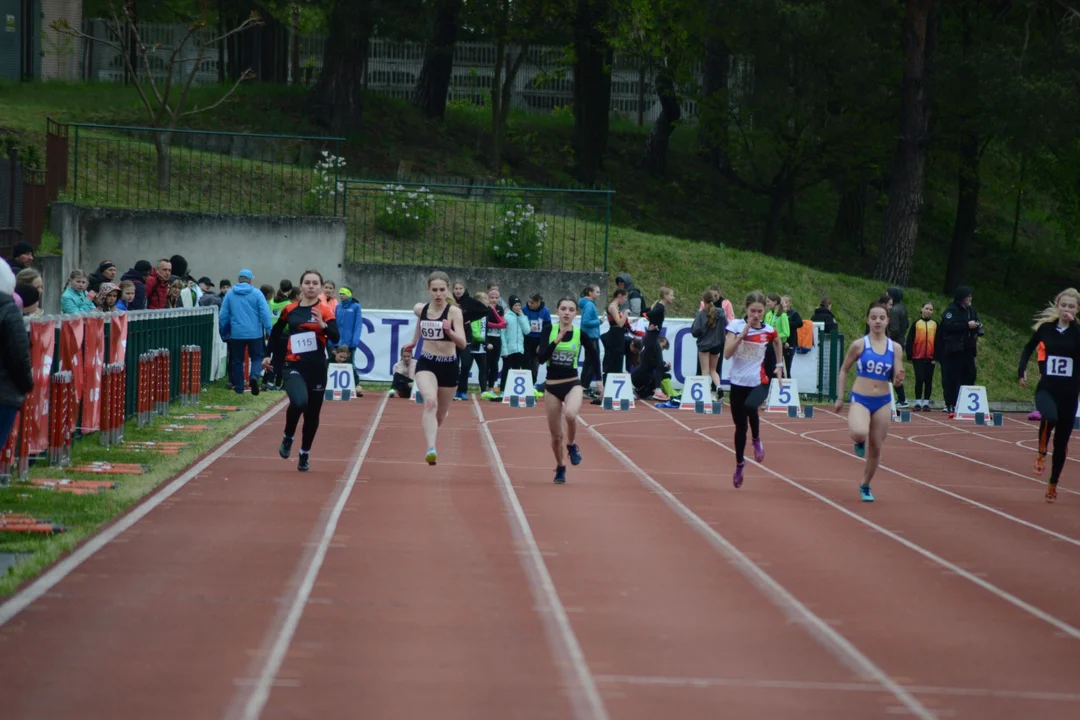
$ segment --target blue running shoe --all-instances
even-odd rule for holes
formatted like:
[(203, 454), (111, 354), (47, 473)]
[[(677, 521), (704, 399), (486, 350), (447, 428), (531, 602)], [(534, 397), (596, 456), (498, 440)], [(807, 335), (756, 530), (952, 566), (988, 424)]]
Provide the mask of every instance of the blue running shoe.
[(855, 454), (860, 458), (864, 458), (866, 453), (866, 442), (856, 443), (854, 445)]
[(874, 497), (871, 492), (870, 486), (865, 484), (860, 486), (861, 498), (863, 502), (874, 502)]
[(567, 446), (567, 449), (570, 461), (575, 466), (580, 464), (582, 460), (577, 444), (572, 444)]
[(556, 473), (554, 479), (554, 483), (559, 484), (566, 484), (566, 466), (557, 466)]

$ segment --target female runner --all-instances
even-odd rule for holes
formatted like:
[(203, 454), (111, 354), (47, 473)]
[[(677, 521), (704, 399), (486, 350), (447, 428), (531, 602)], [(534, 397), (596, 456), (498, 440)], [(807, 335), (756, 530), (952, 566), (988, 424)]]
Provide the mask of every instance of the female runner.
[[(764, 462), (765, 454), (760, 438), (760, 426), (758, 408), (767, 399), (770, 379), (765, 370), (766, 349), (771, 345), (777, 357), (782, 357), (782, 347), (777, 330), (763, 322), (765, 311), (765, 295), (755, 290), (747, 296), (745, 302), (746, 318), (735, 320), (728, 324), (724, 350), (724, 358), (731, 359), (729, 404), (735, 426), (735, 448), (737, 465), (733, 477), (734, 488), (739, 488), (743, 485), (744, 461), (748, 424), (751, 432), (755, 461)], [(779, 379), (784, 373), (783, 363), (777, 363), (774, 372)]]
[(1035, 403), (1041, 417), (1039, 431), (1039, 447), (1034, 471), (1040, 476), (1044, 471), (1050, 435), (1054, 433), (1053, 453), (1051, 474), (1045, 495), (1047, 502), (1055, 502), (1057, 495), (1057, 485), (1066, 460), (1067, 448), (1077, 410), (1080, 387), (1080, 325), (1076, 320), (1080, 304), (1080, 293), (1071, 288), (1060, 293), (1053, 304), (1037, 316), (1032, 336), (1022, 351), (1019, 368), (1019, 382), (1022, 387), (1027, 387), (1026, 368), (1032, 354), (1040, 344), (1044, 344), (1046, 354), (1045, 369), (1036, 388)]
[(427, 286), (432, 300), (428, 303), (415, 305), (414, 310), (419, 319), (412, 342), (402, 348), (411, 352), (422, 337), (423, 345), (417, 361), (414, 377), (417, 389), (424, 401), (422, 425), (428, 449), (425, 458), (429, 466), (437, 463), (436, 443), (438, 430), (446, 417), (458, 386), (458, 361), (457, 348), (467, 347), (462, 310), (448, 302), (450, 280), (446, 273), (436, 270), (427, 277)]
[(572, 325), (578, 310), (577, 300), (565, 296), (557, 304), (558, 323), (551, 328), (550, 335), (543, 339), (538, 354), (539, 361), (547, 364), (547, 374), (545, 382), (545, 404), (553, 450), (557, 464), (554, 482), (561, 484), (566, 482), (566, 470), (563, 452), (563, 418), (566, 422), (566, 451), (573, 465), (579, 465), (583, 459), (575, 442), (577, 417), (582, 403), (583, 391), (578, 378), (578, 356), (584, 346), (586, 366), (599, 367), (600, 360), (595, 343), (583, 343), (580, 329)]
[[(904, 382), (902, 347), (888, 338), (889, 311), (885, 303), (880, 300), (870, 304), (867, 317), (868, 334), (850, 345), (838, 375), (839, 394), (835, 407), (836, 413), (842, 409), (847, 376), (853, 364), (857, 369), (857, 376), (850, 397), (851, 404), (848, 413), (849, 433), (855, 443), (855, 454), (866, 459), (860, 492), (864, 502), (875, 501), (869, 486), (879, 464), (881, 451), (892, 419), (890, 382), (897, 386)], [(869, 453), (866, 445), (869, 438)]]
[[(284, 387), (290, 402), (286, 415), (284, 437), (278, 453), (283, 459), (289, 457), (296, 429), (302, 414), (304, 418), (301, 447), (297, 469), (303, 473), (309, 470), (310, 450), (317, 432), (327, 379), (327, 346), (340, 340), (334, 313), (320, 296), (323, 289), (323, 278), (317, 270), (306, 270), (300, 278), (301, 298), (283, 308), (271, 332), (270, 347), (284, 334), (287, 338), (284, 371)], [(262, 365), (264, 372), (271, 370), (272, 362), (271, 357), (264, 357)]]

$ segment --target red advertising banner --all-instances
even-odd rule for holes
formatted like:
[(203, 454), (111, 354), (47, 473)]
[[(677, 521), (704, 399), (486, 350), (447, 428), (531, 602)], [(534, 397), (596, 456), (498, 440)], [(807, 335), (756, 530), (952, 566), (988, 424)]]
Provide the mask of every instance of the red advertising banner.
[(31, 354), (34, 382), (34, 387), (29, 399), (29, 406), (24, 407), (24, 412), (29, 412), (29, 452), (34, 455), (48, 450), (49, 434), (48, 418), (50, 406), (50, 377), (55, 347), (55, 322), (50, 320), (30, 323)]
[(85, 318), (83, 357), (84, 369), (82, 403), (82, 417), (81, 428), (83, 432), (97, 431), (100, 426), (102, 377), (104, 370), (104, 353), (105, 349), (104, 330), (104, 318), (100, 316)]
[(115, 315), (111, 319), (110, 338), (110, 346), (109, 362), (113, 364), (125, 365), (128, 325), (128, 318), (126, 313)]
[[(72, 382), (75, 398), (81, 398), (83, 387), (83, 369), (82, 350), (84, 334), (84, 320), (80, 317), (64, 319), (61, 322), (59, 360), (59, 371), (70, 371), (72, 375)], [(67, 429), (74, 434), (78, 416), (78, 401), (70, 403), (67, 422)]]

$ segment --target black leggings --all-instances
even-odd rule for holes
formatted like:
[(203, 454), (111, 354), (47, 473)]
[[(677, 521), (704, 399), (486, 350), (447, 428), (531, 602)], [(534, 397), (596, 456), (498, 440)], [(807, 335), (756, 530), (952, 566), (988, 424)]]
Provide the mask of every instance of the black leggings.
[(932, 394), (935, 365), (931, 360), (925, 359), (914, 359), (912, 362), (914, 367), (915, 381), (915, 392), (916, 400), (929, 400)]
[(744, 454), (747, 441), (747, 425), (748, 425), (753, 438), (757, 440), (760, 436), (760, 424), (758, 406), (747, 406), (747, 401), (755, 388), (732, 384), (728, 395), (730, 408), (735, 427), (735, 447), (737, 464), (742, 465), (744, 461)]
[(301, 451), (309, 452), (318, 429), (321, 410), (323, 403), (327, 377), (327, 369), (325, 365), (319, 367), (301, 366), (286, 364), (284, 387), (290, 402), (286, 412), (285, 436), (289, 438), (294, 437), (301, 415), (305, 419), (302, 434)]
[(1062, 394), (1044, 390), (1037, 390), (1035, 397), (1036, 409), (1042, 414), (1039, 429), (1039, 453), (1045, 455), (1049, 447), (1050, 434), (1054, 434), (1053, 443), (1052, 469), (1049, 483), (1056, 485), (1066, 462), (1068, 444), (1077, 410), (1078, 397), (1075, 393)]

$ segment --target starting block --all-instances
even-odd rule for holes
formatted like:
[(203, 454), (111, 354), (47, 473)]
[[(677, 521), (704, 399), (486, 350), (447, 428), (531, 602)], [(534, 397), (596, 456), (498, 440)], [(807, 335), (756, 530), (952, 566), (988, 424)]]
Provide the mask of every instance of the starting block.
[(719, 416), (722, 414), (722, 402), (714, 401), (698, 401), (694, 403), (694, 411), (698, 414), (711, 414)]
[(911, 422), (911, 410), (896, 410), (893, 414), (893, 418), (892, 418), (894, 422), (909, 423)]
[(615, 398), (608, 396), (610, 397), (604, 397), (602, 407), (606, 410), (612, 410), (629, 411), (631, 408), (631, 401), (626, 398), (620, 398), (616, 404)]
[(509, 406), (515, 408), (521, 407), (532, 408), (536, 406), (536, 399), (534, 395), (521, 396), (513, 395), (509, 397)]
[(814, 405), (800, 406), (791, 405), (787, 407), (787, 416), (790, 418), (799, 418), (812, 419), (814, 416)]
[(324, 401), (348, 401), (354, 398), (353, 390), (349, 389), (338, 390), (327, 388), (324, 392)]
[(1000, 412), (987, 413), (977, 412), (974, 418), (975, 425), (984, 426), (991, 426), (999, 427), (1003, 426), (1003, 414)]
[(423, 404), (424, 402), (423, 398), (420, 392), (414, 386), (414, 390), (412, 398), (416, 404)]

